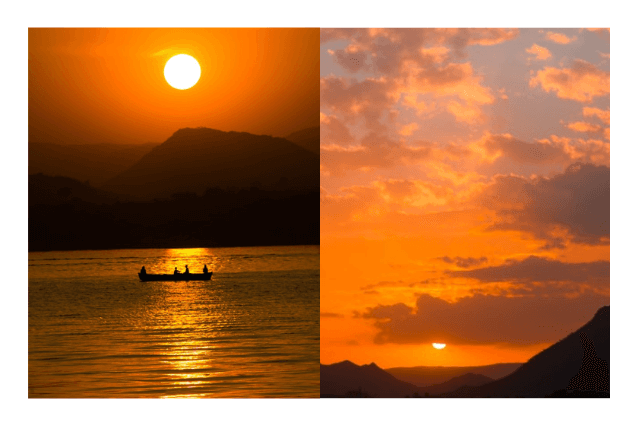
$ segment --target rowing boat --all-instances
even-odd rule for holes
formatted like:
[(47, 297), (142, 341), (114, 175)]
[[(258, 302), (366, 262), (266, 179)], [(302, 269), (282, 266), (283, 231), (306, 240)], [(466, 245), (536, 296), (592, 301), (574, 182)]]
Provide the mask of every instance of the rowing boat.
[(151, 281), (203, 281), (210, 280), (213, 272), (208, 272), (206, 273), (188, 273), (174, 274), (146, 274), (138, 273), (140, 280), (144, 282)]

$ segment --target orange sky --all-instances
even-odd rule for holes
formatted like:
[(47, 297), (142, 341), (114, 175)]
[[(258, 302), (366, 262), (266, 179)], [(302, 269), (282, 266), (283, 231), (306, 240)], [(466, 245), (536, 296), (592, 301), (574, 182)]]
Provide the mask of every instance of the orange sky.
[[(477, 365), (501, 362), (522, 362), (589, 321), (598, 308), (609, 303), (609, 29), (480, 29), (320, 30), (321, 201), (321, 362), (327, 364), (348, 359), (359, 364), (375, 362), (382, 367), (429, 365)], [(447, 343), (445, 350), (437, 351), (431, 345), (434, 341)]]
[[(51, 29), (29, 28), (29, 141), (64, 143), (125, 143), (162, 142), (180, 128), (204, 126), (225, 131), (245, 131), (250, 133), (283, 136), (318, 124), (319, 84), (318, 29)], [(203, 73), (198, 83), (189, 90), (176, 90), (166, 83), (162, 72), (168, 58), (181, 53), (192, 55), (200, 64)]]

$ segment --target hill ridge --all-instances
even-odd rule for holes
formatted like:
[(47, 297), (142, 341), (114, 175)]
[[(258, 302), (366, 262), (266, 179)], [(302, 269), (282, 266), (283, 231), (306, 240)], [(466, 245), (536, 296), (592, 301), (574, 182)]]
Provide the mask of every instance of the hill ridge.
[(243, 188), (256, 187), (267, 189), (309, 191), (319, 189), (319, 157), (286, 139), (265, 135), (254, 135), (246, 132), (224, 131), (203, 127), (178, 129), (163, 143), (157, 146), (131, 167), (105, 183), (102, 187), (112, 192), (152, 197), (165, 196), (178, 192), (189, 192), (202, 193), (210, 187), (228, 188), (237, 187)]

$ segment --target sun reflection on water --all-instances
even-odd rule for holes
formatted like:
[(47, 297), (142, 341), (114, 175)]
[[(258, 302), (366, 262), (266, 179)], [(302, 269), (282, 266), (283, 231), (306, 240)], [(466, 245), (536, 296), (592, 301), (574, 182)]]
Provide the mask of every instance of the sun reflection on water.
[[(319, 389), (319, 247), (269, 247), (261, 248), (115, 250), (111, 251), (30, 254), (29, 289), (29, 397), (150, 397), (159, 398), (244, 397), (316, 397)], [(136, 274), (144, 264), (148, 273), (171, 273), (176, 266), (181, 270), (187, 265), (192, 273), (200, 272), (205, 263), (213, 273), (211, 281), (140, 282)]]

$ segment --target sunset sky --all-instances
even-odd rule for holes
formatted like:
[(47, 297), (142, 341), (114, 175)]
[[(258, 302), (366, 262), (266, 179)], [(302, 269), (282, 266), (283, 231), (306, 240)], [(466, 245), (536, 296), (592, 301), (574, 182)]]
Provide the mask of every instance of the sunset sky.
[[(319, 96), (318, 57), (319, 30), (287, 28), (273, 29), (230, 28), (214, 29), (107, 29), (29, 28), (29, 141), (34, 142), (48, 142), (65, 144), (162, 142), (180, 128), (203, 126), (225, 131), (235, 131), (282, 136), (317, 125)], [(190, 54), (199, 62), (202, 72), (200, 79), (191, 89), (177, 90), (168, 85), (163, 74), (165, 64), (173, 55)]]
[[(320, 40), (321, 198), (321, 363), (328, 364), (348, 359), (359, 364), (375, 362), (382, 367), (430, 365), (480, 365), (501, 362), (523, 362), (589, 321), (599, 307), (609, 304), (610, 274), (610, 152), (609, 148), (610, 36), (609, 29), (377, 29), (321, 29)], [(433, 349), (433, 342), (448, 344), (444, 350)]]

